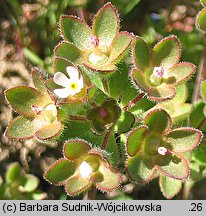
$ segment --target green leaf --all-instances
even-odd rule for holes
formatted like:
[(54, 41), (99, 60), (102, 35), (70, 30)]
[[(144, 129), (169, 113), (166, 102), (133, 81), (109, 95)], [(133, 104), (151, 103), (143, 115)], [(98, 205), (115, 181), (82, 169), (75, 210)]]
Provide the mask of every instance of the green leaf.
[(201, 101), (194, 103), (194, 107), (190, 115), (190, 122), (192, 127), (197, 128), (204, 132), (206, 132), (206, 118), (204, 110), (205, 110), (205, 102)]
[[(121, 62), (121, 64), (118, 64), (117, 67), (117, 71), (109, 77), (107, 82), (110, 96), (116, 99), (116, 100), (120, 100), (118, 99), (121, 98), (120, 104), (123, 106), (124, 106), (131, 100), (137, 96), (138, 94), (137, 90), (133, 87), (128, 77), (129, 69), (125, 62)], [(121, 82), (121, 86), (120, 84)]]
[(176, 101), (174, 102), (180, 104), (185, 102), (187, 99), (188, 95), (188, 91), (187, 87), (185, 83), (181, 83), (183, 84), (176, 86), (176, 95), (173, 99), (173, 101)]
[(70, 42), (77, 46), (79, 49), (84, 50), (91, 48), (91, 43), (90, 38), (92, 34), (92, 32), (90, 28), (84, 21), (77, 17), (64, 15), (65, 16), (61, 16), (60, 21), (60, 29), (62, 33), (63, 39)]
[(131, 112), (125, 111), (126, 112), (122, 112), (119, 119), (118, 118), (118, 122), (117, 122), (115, 127), (117, 128), (117, 132), (120, 133), (124, 133), (128, 132), (131, 128), (135, 121), (135, 117)]
[(192, 159), (200, 164), (200, 165), (205, 166), (206, 166), (206, 140), (204, 139), (198, 147), (193, 150), (192, 155)]
[(101, 78), (98, 73), (93, 73), (95, 72), (85, 67), (81, 67), (81, 66), (79, 67), (82, 72), (83, 72), (84, 76), (88, 76), (89, 78), (89, 80), (91, 80), (93, 85), (94, 85), (99, 89), (95, 89), (97, 90), (95, 91), (99, 93), (100, 92), (103, 94), (105, 93), (101, 92), (101, 90), (103, 90), (102, 82)]
[(141, 0), (131, 0), (127, 1), (127, 4), (122, 8), (121, 12), (121, 16), (123, 17), (127, 15), (127, 13), (128, 15), (130, 11), (131, 12), (133, 8), (139, 4)]
[(203, 136), (201, 132), (201, 131), (191, 128), (188, 127), (184, 128), (179, 128), (171, 130), (166, 136), (167, 136), (166, 142), (168, 143), (171, 148), (172, 151), (175, 152), (186, 152), (191, 150), (195, 148), (200, 143)]
[(132, 35), (131, 35), (127, 32), (121, 32), (117, 34), (112, 42), (111, 47), (110, 57), (109, 57), (108, 61), (111, 62), (119, 60), (120, 57), (127, 51), (132, 40)]
[(115, 9), (111, 3), (108, 3), (105, 5), (99, 10), (94, 19), (93, 26), (93, 32), (99, 39), (101, 44), (101, 42), (102, 42), (106, 44), (108, 46), (110, 46), (116, 34), (118, 33), (119, 29), (119, 15), (117, 14)]
[(203, 178), (202, 173), (202, 168), (199, 163), (195, 162), (196, 161), (191, 161), (190, 164), (190, 177), (192, 181), (199, 181)]
[(62, 128), (62, 124), (60, 122), (56, 121), (52, 122), (52, 123), (47, 125), (36, 132), (36, 135), (38, 139), (43, 140), (49, 139), (54, 137), (58, 135), (60, 132)]
[(93, 119), (91, 122), (91, 126), (92, 128), (95, 132), (96, 133), (99, 135), (106, 131), (106, 129), (105, 124), (100, 120), (102, 119)]
[(32, 200), (42, 200), (47, 198), (47, 194), (45, 193), (40, 192), (36, 192), (31, 194)]
[(21, 87), (16, 87), (6, 90), (5, 94), (7, 99), (11, 105), (13, 109), (17, 111), (17, 112), (26, 116), (34, 116), (35, 114), (33, 110), (32, 109), (32, 105), (43, 107), (48, 104), (48, 101), (44, 98), (40, 92), (35, 89), (30, 87), (23, 86)]
[(97, 72), (101, 72), (105, 74), (103, 75), (111, 75), (111, 73), (113, 73), (116, 69), (116, 67), (114, 63), (111, 63), (107, 61), (107, 63), (103, 64), (92, 64), (88, 61), (86, 61), (82, 64), (89, 70), (92, 70), (94, 73), (94, 70), (97, 74)]
[(131, 157), (134, 156), (141, 150), (145, 136), (148, 131), (148, 128), (145, 126), (141, 126), (139, 127), (134, 129), (129, 135), (127, 141), (127, 151), (128, 153)]
[(24, 181), (24, 182), (21, 188), (21, 191), (24, 192), (31, 192), (35, 190), (38, 186), (39, 182), (39, 180), (36, 176), (29, 174), (27, 174), (23, 177)]
[(139, 117), (142, 117), (144, 113), (153, 107), (154, 107), (155, 103), (147, 99), (147, 97), (145, 97), (140, 100), (131, 108), (128, 110), (131, 112), (135, 115)]
[(101, 135), (98, 136), (92, 132), (90, 122), (86, 121), (70, 121), (63, 125), (65, 126), (64, 130), (61, 134), (60, 140), (58, 141), (63, 143), (69, 139), (74, 139), (77, 137), (86, 140), (91, 143), (93, 143), (94, 139), (96, 141), (95, 143), (97, 144), (102, 143), (103, 139), (103, 136)]
[(136, 38), (132, 45), (132, 50), (135, 62), (135, 66), (139, 69), (137, 70), (143, 71), (150, 66), (150, 52), (147, 44), (144, 40), (144, 39), (140, 37), (136, 37)]
[(69, 179), (68, 180), (65, 185), (66, 191), (67, 192), (69, 196), (75, 196), (81, 193), (89, 188), (92, 184), (93, 183), (87, 180), (89, 179), (85, 179), (83, 178), (79, 175), (72, 177)]
[(171, 68), (168, 71), (168, 76), (170, 77), (174, 77), (175, 79), (175, 85), (177, 85), (189, 79), (195, 72), (196, 67), (195, 66), (194, 64), (187, 62), (182, 62), (180, 63), (175, 65)]
[(19, 164), (20, 163), (14, 162), (16, 163), (11, 164), (8, 170), (7, 170), (5, 178), (6, 178), (6, 182), (9, 183), (10, 183), (18, 179), (21, 175), (21, 168)]
[(104, 165), (102, 165), (99, 169), (103, 175), (103, 179), (104, 178), (102, 182), (96, 184), (96, 186), (99, 190), (104, 191), (110, 191), (115, 189), (119, 187), (120, 181), (120, 175), (117, 170), (111, 168)]
[(56, 89), (58, 89), (62, 87), (63, 86), (60, 86), (54, 82), (55, 81), (51, 78), (47, 80), (46, 79), (46, 84), (47, 88), (51, 91), (49, 92), (52, 92)]
[(123, 194), (118, 196), (117, 196), (111, 199), (114, 200), (133, 200), (133, 197)]
[(162, 101), (174, 98), (175, 96), (175, 90), (173, 87), (168, 85), (164, 83), (156, 87), (153, 87), (149, 85), (146, 81), (144, 76), (142, 73), (135, 69), (133, 69), (132, 72), (132, 77), (134, 81), (138, 88), (142, 90), (148, 94), (148, 98), (154, 101)]
[(32, 118), (28, 118), (23, 116), (19, 116), (17, 117), (11, 121), (7, 128), (6, 133), (7, 136), (12, 139), (28, 139), (34, 137), (37, 130), (39, 130), (42, 126), (41, 122)]
[(155, 171), (155, 170), (149, 161), (143, 158), (141, 154), (140, 154), (128, 159), (127, 164), (127, 170), (129, 175), (131, 179), (132, 180), (136, 181), (139, 183), (148, 183), (154, 177)]
[(192, 104), (189, 104), (185, 103), (187, 104), (180, 104), (182, 105), (178, 107), (180, 108), (177, 108), (175, 113), (173, 114), (171, 114), (171, 116), (173, 119), (173, 126), (177, 127), (186, 126), (188, 125), (189, 116), (192, 110)]
[(56, 74), (54, 73), (59, 72), (66, 73), (66, 68), (69, 66), (75, 67), (74, 66), (69, 60), (61, 58), (62, 57), (55, 57), (54, 60), (53, 74)]
[(206, 7), (206, 0), (200, 0), (201, 4), (205, 7)]
[(109, 139), (108, 137), (108, 141), (106, 147), (105, 151), (106, 149), (106, 151), (111, 154), (111, 159), (113, 163), (113, 166), (117, 167), (116, 166), (118, 165), (119, 161), (119, 153), (116, 141), (114, 132), (112, 131), (110, 134)]
[[(185, 84), (181, 84), (176, 87), (176, 95), (172, 100), (159, 103), (152, 108), (152, 109), (161, 108), (168, 112), (168, 113), (171, 117), (173, 121), (173, 126), (177, 127), (178, 125), (181, 126), (187, 126), (187, 121), (189, 117), (189, 115), (192, 109), (192, 105), (188, 103), (185, 103), (185, 102), (187, 98), (187, 94), (188, 92)], [(185, 121), (185, 125), (184, 123)]]
[(161, 175), (159, 179), (159, 183), (161, 191), (162, 192), (164, 197), (168, 199), (171, 199), (179, 193), (182, 187), (182, 181), (181, 181), (174, 179)]
[(81, 50), (79, 49), (74, 45), (72, 43), (66, 42), (62, 41), (64, 42), (59, 43), (55, 48), (54, 51), (55, 55), (59, 56), (60, 57), (64, 58), (74, 63), (75, 64), (81, 64), (83, 61), (81, 54)]
[(154, 66), (161, 66), (166, 70), (170, 68), (177, 63), (178, 63), (181, 56), (181, 46), (177, 37), (173, 36), (169, 36), (169, 37), (162, 39), (153, 49), (151, 54), (152, 62)]
[(166, 130), (167, 130), (171, 127), (172, 121), (171, 123), (171, 119), (169, 115), (165, 110), (161, 109), (156, 109), (151, 111), (145, 116), (144, 120), (144, 124), (148, 126), (150, 131), (153, 132), (162, 133)]
[(25, 48), (23, 49), (23, 53), (25, 57), (25, 58), (32, 62), (34, 64), (39, 66), (43, 66), (44, 65), (44, 61), (34, 52), (27, 48)]
[(206, 103), (206, 80), (202, 82), (201, 85), (201, 94), (202, 98)]
[(188, 180), (190, 173), (189, 165), (187, 159), (182, 155), (178, 153), (175, 153), (175, 155), (169, 155), (163, 156), (161, 155), (158, 162), (157, 163), (156, 168), (161, 174), (169, 177), (172, 178), (180, 180)]
[(50, 95), (49, 95), (45, 85), (44, 82), (45, 82), (43, 78), (40, 74), (38, 70), (33, 68), (32, 71), (32, 77), (34, 85), (35, 86), (37, 90), (41, 92), (44, 98), (44, 100), (48, 101), (52, 101)]
[(53, 184), (59, 185), (63, 185), (69, 177), (71, 177), (74, 173), (77, 167), (75, 163), (66, 159), (60, 159), (51, 166), (45, 173), (45, 177), (47, 180)]
[(196, 23), (199, 29), (203, 31), (206, 31), (206, 8), (205, 8), (203, 9), (199, 12), (199, 13), (197, 17)]
[(64, 151), (63, 149), (64, 155), (65, 157), (71, 160), (75, 160), (79, 158), (85, 154), (87, 154), (90, 149), (91, 149), (90, 145), (86, 142), (85, 141), (76, 139), (77, 140), (70, 140), (70, 141), (65, 143), (64, 146)]

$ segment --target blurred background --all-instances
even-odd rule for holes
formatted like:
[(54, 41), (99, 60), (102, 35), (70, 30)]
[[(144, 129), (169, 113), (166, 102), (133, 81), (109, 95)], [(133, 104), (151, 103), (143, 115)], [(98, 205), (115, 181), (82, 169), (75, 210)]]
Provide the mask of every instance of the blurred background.
[[(66, 196), (63, 188), (49, 185), (42, 177), (45, 169), (58, 158), (61, 157), (62, 146), (59, 147), (52, 143), (40, 143), (34, 140), (22, 141), (12, 141), (7, 139), (3, 134), (8, 123), (16, 114), (12, 112), (5, 99), (3, 94), (4, 90), (18, 85), (31, 85), (30, 69), (34, 66), (47, 71), (52, 71), (53, 50), (56, 44), (61, 40), (58, 30), (58, 21), (61, 14), (71, 14), (82, 17), (90, 24), (96, 11), (108, 1), (101, 0), (0, 0), (0, 174), (1, 178), (0, 183), (7, 181), (5, 176), (11, 163), (18, 162), (21, 167), (21, 172), (29, 173), (34, 175), (39, 178), (38, 191), (41, 196), (38, 198), (53, 199), (72, 199)], [(143, 37), (151, 46), (163, 37), (173, 34), (178, 36), (182, 44), (182, 61), (189, 61), (200, 67), (204, 64), (206, 45), (205, 35), (195, 27), (195, 18), (201, 7), (199, 1), (194, 0), (111, 0), (120, 13), (122, 30), (132, 32)], [(107, 194), (98, 194), (97, 199), (164, 199), (160, 191), (158, 184), (158, 180), (154, 180), (149, 184), (143, 187), (135, 187), (124, 178), (123, 188), (119, 191)], [(204, 179), (193, 187), (192, 198), (197, 199), (206, 199), (206, 180)], [(196, 76), (188, 82), (189, 92), (188, 103), (192, 100), (194, 85)], [(6, 189), (0, 189), (0, 199), (5, 198), (16, 198), (11, 195), (7, 197), (1, 197), (1, 191)], [(205, 79), (205, 73), (201, 73), (201, 79)], [(181, 199), (181, 193), (174, 198)], [(83, 195), (75, 198), (76, 199), (82, 199)], [(20, 197), (29, 199), (34, 197), (25, 197)]]

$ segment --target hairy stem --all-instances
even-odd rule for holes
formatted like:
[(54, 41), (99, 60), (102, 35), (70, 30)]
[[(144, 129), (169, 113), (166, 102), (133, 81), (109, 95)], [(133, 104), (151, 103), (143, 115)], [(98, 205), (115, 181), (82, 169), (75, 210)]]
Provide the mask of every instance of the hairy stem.
[(121, 142), (121, 138), (119, 134), (116, 134), (116, 142), (119, 155), (119, 161), (118, 166), (121, 166), (124, 162), (124, 155), (122, 151)]
[(123, 110), (127, 111), (129, 109), (133, 107), (137, 102), (143, 98), (145, 94), (144, 93), (140, 93), (139, 95), (132, 100), (125, 106), (124, 105)]
[(96, 186), (92, 186), (89, 190), (85, 195), (83, 199), (86, 200), (95, 200), (96, 198), (97, 191), (95, 187)]
[(77, 9), (77, 13), (80, 18), (85, 21), (84, 12), (82, 7), (81, 7)]
[(201, 82), (205, 79), (206, 75), (205, 70), (206, 72), (206, 48), (205, 48), (202, 56), (200, 60), (200, 61), (199, 65), (196, 79), (195, 86), (193, 94), (192, 101), (193, 103), (199, 99), (199, 94)]
[(108, 130), (105, 134), (102, 145), (101, 144), (101, 149), (105, 149), (107, 145), (108, 140), (111, 132), (111, 130)]
[(103, 78), (105, 79), (102, 79), (102, 83), (104, 91), (106, 94), (109, 94), (109, 90), (108, 86), (107, 79)]
[(182, 197), (183, 200), (188, 200), (192, 198), (189, 196), (191, 196), (190, 192), (192, 187), (194, 184), (194, 182), (192, 181), (188, 181), (184, 183)]
[(98, 106), (94, 101), (90, 101), (89, 104), (94, 107), (97, 107)]
[(75, 121), (87, 121), (86, 117), (85, 116), (77, 115), (69, 115), (69, 119)]

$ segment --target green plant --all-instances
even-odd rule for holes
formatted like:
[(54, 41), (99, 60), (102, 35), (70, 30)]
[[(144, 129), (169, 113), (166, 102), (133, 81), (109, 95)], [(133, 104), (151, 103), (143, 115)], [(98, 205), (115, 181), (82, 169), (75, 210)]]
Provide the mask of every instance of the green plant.
[[(20, 114), (7, 126), (6, 135), (11, 139), (26, 139), (34, 137), (39, 140), (58, 142), (59, 146), (64, 143), (63, 157), (53, 164), (45, 173), (45, 179), (56, 185), (64, 185), (67, 193), (71, 196), (96, 188), (104, 192), (108, 192), (117, 189), (121, 183), (121, 175), (128, 175), (133, 182), (142, 185), (159, 176), (161, 189), (165, 197), (171, 198), (179, 192), (184, 182), (189, 180), (192, 161), (191, 156), (203, 138), (202, 129), (191, 122), (191, 128), (188, 123), (188, 117), (191, 111), (191, 104), (185, 103), (187, 95), (186, 81), (195, 73), (195, 65), (188, 62), (180, 62), (181, 52), (181, 45), (177, 37), (173, 35), (160, 40), (151, 51), (144, 39), (127, 32), (119, 32), (120, 24), (119, 15), (111, 3), (107, 3), (96, 14), (91, 29), (82, 19), (72, 16), (61, 16), (60, 21), (60, 32), (63, 39), (54, 50), (54, 65), (49, 74), (33, 69), (32, 75), (35, 88), (23, 86), (6, 90), (5, 95), (12, 108)], [(172, 190), (168, 187), (172, 184), (174, 186)], [(205, 89), (203, 85), (203, 92), (205, 95)]]
[(206, 1), (204, 0), (200, 0), (201, 3), (204, 8), (200, 11), (197, 17), (196, 22), (197, 25), (199, 29), (205, 32), (206, 30), (206, 7), (205, 9), (206, 5)]
[(0, 199), (3, 200), (27, 199), (32, 199), (37, 200), (46, 198), (46, 194), (41, 192), (41, 191), (36, 190), (39, 184), (39, 180), (36, 176), (29, 174), (25, 174), (18, 163), (17, 162), (12, 164), (8, 167), (5, 178), (5, 182), (2, 181), (0, 184)]

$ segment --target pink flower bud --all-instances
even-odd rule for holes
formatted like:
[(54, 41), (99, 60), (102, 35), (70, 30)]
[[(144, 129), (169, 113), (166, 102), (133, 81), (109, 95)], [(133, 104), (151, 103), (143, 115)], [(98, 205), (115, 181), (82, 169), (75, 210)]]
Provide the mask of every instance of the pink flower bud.
[(159, 66), (161, 67), (154, 67), (153, 71), (153, 75), (159, 78), (163, 77), (164, 73), (164, 71), (163, 67)]
[(100, 118), (103, 118), (107, 116), (107, 110), (103, 108), (102, 107), (99, 111), (99, 114)]
[(95, 47), (97, 47), (99, 44), (99, 40), (97, 36), (93, 35), (92, 34), (90, 38), (91, 44)]
[(36, 115), (40, 115), (42, 113), (43, 109), (42, 107), (38, 107), (37, 105), (32, 105), (32, 110)]
[(166, 148), (164, 147), (159, 147), (158, 149), (158, 153), (161, 155), (165, 156), (166, 155), (171, 154), (173, 153)]

